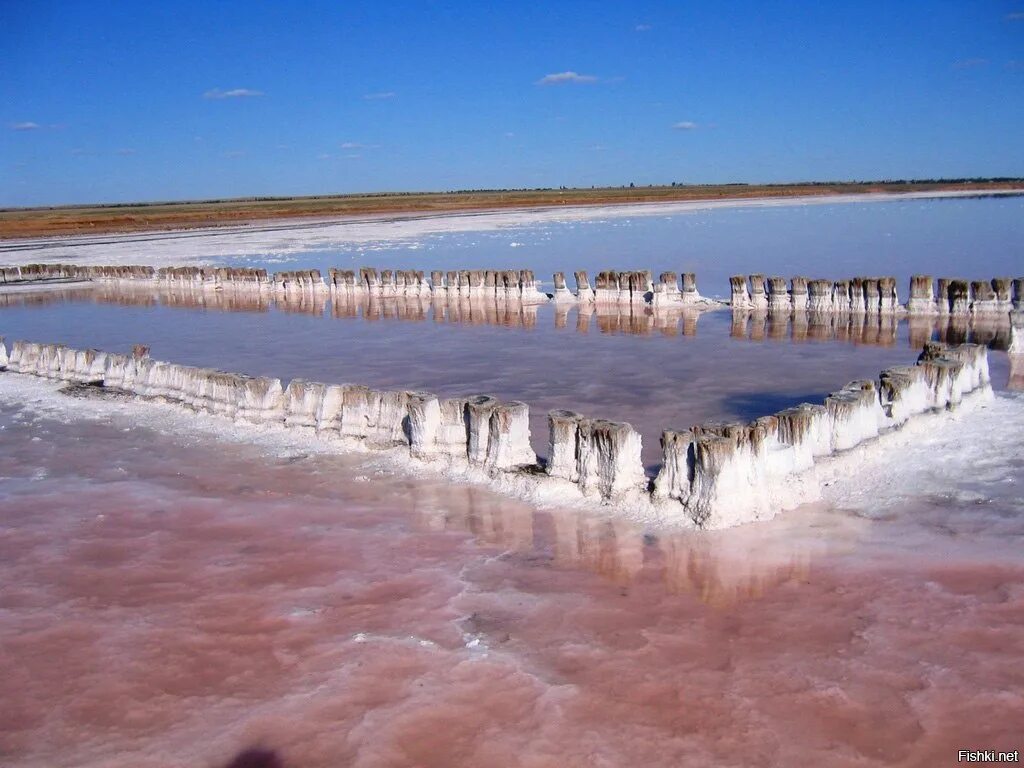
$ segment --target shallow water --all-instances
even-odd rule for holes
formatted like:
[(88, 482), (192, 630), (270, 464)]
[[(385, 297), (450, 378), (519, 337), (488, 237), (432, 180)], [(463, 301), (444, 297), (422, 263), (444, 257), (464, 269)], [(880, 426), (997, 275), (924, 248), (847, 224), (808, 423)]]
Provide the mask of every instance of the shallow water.
[[(835, 279), (867, 274), (896, 276), (900, 295), (905, 297), (911, 273), (982, 279), (1024, 273), (1024, 196), (968, 199), (946, 198), (883, 202), (723, 208), (691, 211), (683, 214), (552, 222), (499, 228), (493, 231), (427, 235), (396, 242), (387, 240), (339, 245), (320, 244), (304, 252), (286, 254), (289, 260), (316, 268), (369, 266), (422, 269), (529, 268), (551, 289), (551, 273), (562, 269), (570, 279), (574, 269), (589, 269), (591, 281), (598, 270), (650, 269), (656, 277), (661, 271), (696, 272), (698, 288), (706, 295), (729, 298), (729, 275), (757, 273)], [(247, 260), (271, 270), (281, 269), (279, 257), (266, 261), (254, 254)]]
[[(255, 744), (276, 752), (288, 768), (432, 766), (926, 766), (954, 764), (957, 749), (1022, 749), (1024, 624), (1024, 399), (1004, 392), (1009, 372), (1005, 353), (990, 352), (996, 400), (928, 437), (873, 457), (826, 489), (824, 501), (767, 522), (715, 533), (683, 533), (561, 508), (538, 509), (475, 487), (398, 475), (370, 456), (324, 456), (302, 441), (275, 443), (217, 428), (217, 420), (149, 406), (70, 400), (47, 384), (0, 373), (0, 763), (20, 768), (218, 766)], [(736, 324), (726, 311), (694, 318), (517, 312), (410, 305), (360, 306), (92, 289), (0, 297), (0, 334), (125, 352), (133, 343), (150, 343), (154, 357), (242, 372), (458, 394), (486, 392), (531, 403), (535, 447), (544, 453), (546, 409), (563, 408), (634, 423), (644, 436), (646, 462), (657, 463), (659, 430), (719, 418), (752, 418), (913, 360), (926, 337), (1006, 345), (1001, 327), (823, 327), (781, 322)], [(486, 267), (697, 269), (705, 293), (740, 271), (845, 275), (910, 272), (988, 277), (1021, 272), (1024, 201), (1018, 198), (702, 212), (681, 217), (575, 222), (306, 250), (289, 245), (290, 266), (370, 264), (403, 268)]]
[[(912, 330), (906, 321), (856, 319), (855, 327), (805, 326), (781, 317), (734, 320), (731, 312), (719, 311), (696, 317), (645, 314), (605, 315), (542, 306), (500, 314), (465, 304), (465, 311), (417, 302), (346, 305), (266, 300), (244, 312), (189, 306), (203, 295), (83, 290), (62, 292), (60, 301), (41, 303), (17, 294), (0, 313), (0, 326), (7, 337), (119, 351), (144, 342), (158, 359), (249, 374), (368, 385), (381, 388), (425, 390), (443, 396), (486, 394), (529, 403), (534, 450), (546, 455), (547, 411), (560, 408), (633, 424), (643, 438), (645, 463), (652, 465), (660, 460), (660, 432), (716, 419), (748, 420), (806, 401), (817, 402), (853, 379), (875, 378), (884, 367), (913, 363), (924, 341), (934, 336), (958, 336), (944, 327), (940, 335), (929, 322)], [(1005, 386), (1005, 354), (992, 353), (995, 385)], [(984, 338), (1006, 340), (1006, 323)]]
[[(902, 502), (882, 515), (855, 499), (842, 511), (820, 504), (763, 524), (710, 534), (658, 531), (565, 509), (538, 510), (483, 490), (379, 474), (370, 459), (313, 455), (298, 445), (249, 446), (212, 435), (198, 416), (167, 417), (144, 406), (86, 405), (49, 392), (11, 394), (0, 374), (0, 611), (0, 668), (6, 714), (0, 719), (0, 759), (11, 766), (217, 766), (254, 744), (276, 752), (286, 766), (618, 766), (627, 764), (925, 766), (953, 763), (958, 748), (1022, 748), (1024, 579), (1023, 460), (994, 450), (986, 454), (988, 499), (962, 512), (978, 479), (966, 466), (939, 474), (928, 501)], [(1020, 427), (1024, 404), (1017, 395), (975, 418)]]

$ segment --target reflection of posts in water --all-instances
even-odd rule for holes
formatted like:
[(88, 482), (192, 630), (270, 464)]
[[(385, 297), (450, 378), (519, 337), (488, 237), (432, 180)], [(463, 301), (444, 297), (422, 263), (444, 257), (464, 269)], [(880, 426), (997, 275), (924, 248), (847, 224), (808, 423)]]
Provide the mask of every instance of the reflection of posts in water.
[(457, 531), (469, 533), (483, 543), (515, 551), (528, 551), (534, 546), (534, 509), (529, 505), (504, 498), (472, 486), (437, 484), (421, 481), (414, 493), (409, 493), (407, 497), (412, 505), (415, 519), (419, 528), (434, 531)]
[(990, 349), (1006, 349), (1010, 344), (1010, 323), (1009, 314), (994, 313), (985, 315), (942, 314), (925, 317), (910, 316), (907, 322), (910, 332), (910, 346), (920, 346), (927, 341), (943, 341), (949, 344), (983, 344)]
[(597, 326), (601, 333), (615, 334), (648, 335), (655, 331), (667, 336), (677, 336), (681, 332), (683, 336), (696, 336), (699, 319), (705, 310), (698, 306), (681, 306), (657, 309), (646, 306), (640, 306), (625, 304), (597, 304), (592, 307), (579, 306), (578, 330), (585, 331), (592, 313), (596, 318)]
[(296, 290), (277, 293), (274, 299), (276, 308), (284, 312), (290, 313), (314, 315), (323, 315), (326, 308), (326, 295), (321, 292), (313, 292)]
[(723, 535), (713, 534), (695, 535), (683, 532), (658, 536), (656, 547), (662, 552), (664, 563), (663, 581), (670, 594), (690, 594), (704, 603), (723, 607), (762, 597), (771, 589), (793, 581), (802, 581), (808, 577), (814, 559), (825, 557), (834, 546), (829, 538), (795, 535), (790, 537), (774, 539), (766, 544), (762, 535), (749, 535), (748, 530), (740, 528)]
[(874, 346), (892, 346), (896, 340), (896, 330), (898, 326), (898, 320), (891, 314), (876, 314), (864, 315), (860, 329), (860, 338), (855, 343)]
[(367, 295), (361, 303), (363, 315), (369, 319), (394, 319), (406, 321), (421, 322), (426, 320), (430, 303), (428, 299), (411, 298), (393, 301), (385, 301)]
[(577, 332), (584, 333), (589, 332), (590, 322), (595, 310), (593, 303), (580, 303), (577, 310), (577, 323), (576, 328)]
[(580, 569), (596, 573), (619, 584), (630, 584), (644, 567), (644, 534), (636, 524), (626, 520), (600, 517), (574, 510), (556, 509), (548, 514), (554, 539), (552, 548), (556, 565), (567, 568)]
[(788, 340), (789, 336), (788, 330), (789, 326), (789, 313), (770, 312), (767, 319), (765, 330), (768, 340), (777, 341)]
[(748, 336), (748, 329), (750, 322), (751, 313), (747, 311), (733, 310), (730, 328), (730, 337), (737, 339), (746, 339)]
[(761, 538), (732, 531), (724, 536), (671, 531), (648, 537), (637, 523), (620, 518), (609, 518), (574, 509), (558, 508), (540, 513), (526, 505), (502, 500), (468, 486), (449, 489), (430, 487), (415, 494), (415, 514), (420, 526), (428, 530), (466, 532), (483, 543), (526, 555), (551, 551), (554, 566), (593, 573), (621, 586), (633, 584), (645, 570), (656, 575), (660, 565), (662, 582), (669, 593), (691, 595), (705, 603), (724, 606), (760, 597), (773, 587), (808, 577), (813, 557), (825, 555), (826, 539), (795, 536), (768, 549)]
[(567, 323), (569, 311), (569, 306), (564, 303), (557, 303), (554, 308), (554, 324), (556, 329), (564, 329), (567, 327)]
[(909, 343), (912, 348), (919, 348), (927, 341), (936, 340), (953, 344), (968, 343), (981, 344), (996, 350), (1006, 349), (1009, 342), (1009, 316), (997, 313), (972, 315), (961, 314), (899, 315), (894, 313), (836, 312), (755, 312), (744, 310), (733, 310), (729, 336), (738, 339), (784, 341), (836, 341), (875, 346), (892, 346), (897, 343), (900, 323), (907, 322)]
[(436, 323), (479, 325), (494, 325), (527, 329), (536, 327), (538, 305), (511, 300), (463, 297), (458, 294), (431, 296), (427, 294), (414, 297), (397, 297), (385, 299), (363, 292), (347, 292), (335, 291), (331, 298), (333, 318), (354, 318), (360, 316), (367, 320), (392, 319), (416, 322), (422, 322), (429, 319)]
[(10, 292), (0, 292), (0, 307), (38, 306), (80, 300), (87, 300), (91, 298), (92, 293), (91, 289), (58, 289), (50, 288), (44, 291)]
[[(505, 500), (470, 486), (447, 487), (430, 484), (409, 495), (418, 526), (428, 531), (468, 532), (483, 544), (498, 547), (532, 558), (551, 552), (551, 561), (556, 567), (593, 573), (621, 587), (635, 583), (646, 572), (645, 582), (657, 576), (670, 594), (689, 595), (709, 605), (727, 606), (762, 597), (775, 587), (807, 578), (815, 559), (824, 559), (837, 545), (835, 537), (790, 536), (776, 537), (766, 544), (761, 530), (736, 529), (722, 535), (684, 531), (665, 531), (649, 536), (638, 523), (569, 508), (558, 508), (541, 512), (525, 504)], [(868, 524), (853, 518), (843, 521), (847, 537)]]
[(767, 338), (767, 322), (768, 316), (767, 311), (760, 310), (756, 310), (751, 316), (749, 325), (750, 333), (749, 337), (752, 341), (761, 342)]
[(270, 294), (245, 287), (235, 288), (230, 285), (214, 290), (185, 282), (158, 284), (135, 284), (123, 283), (98, 283), (93, 287), (80, 293), (78, 297), (86, 297), (97, 303), (125, 306), (151, 306), (160, 305), (177, 308), (216, 310), (228, 312), (268, 312), (271, 305)]
[(826, 341), (835, 338), (835, 325), (836, 317), (834, 313), (830, 313), (817, 311), (807, 312), (807, 322), (804, 331), (804, 337), (813, 341)]
[(916, 348), (920, 348), (927, 342), (933, 340), (935, 331), (936, 319), (932, 317), (924, 316), (915, 316), (913, 315), (908, 318), (908, 335), (910, 346)]
[(794, 342), (803, 342), (807, 340), (809, 331), (809, 319), (807, 311), (800, 311), (793, 314), (792, 318), (791, 333), (791, 337)]
[(897, 341), (899, 323), (899, 319), (894, 313), (882, 313), (877, 320), (877, 344), (883, 346), (894, 346)]
[(680, 314), (676, 312), (655, 312), (653, 315), (655, 328), (664, 336), (672, 337), (679, 335)]

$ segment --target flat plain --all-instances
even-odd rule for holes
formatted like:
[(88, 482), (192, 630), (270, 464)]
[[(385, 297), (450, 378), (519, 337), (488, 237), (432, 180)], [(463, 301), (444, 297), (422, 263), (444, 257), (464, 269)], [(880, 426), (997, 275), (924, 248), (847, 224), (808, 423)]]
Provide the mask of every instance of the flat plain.
[(0, 239), (202, 228), (231, 225), (254, 221), (370, 215), (427, 214), (519, 208), (539, 208), (641, 203), (653, 203), (890, 193), (955, 192), (976, 191), (980, 193), (1020, 189), (1024, 180), (1010, 179), (989, 181), (915, 182), (853, 182), (762, 185), (740, 184), (516, 190), (496, 190), (359, 194), (330, 196), (253, 198), (121, 204), (104, 204), (0, 209)]

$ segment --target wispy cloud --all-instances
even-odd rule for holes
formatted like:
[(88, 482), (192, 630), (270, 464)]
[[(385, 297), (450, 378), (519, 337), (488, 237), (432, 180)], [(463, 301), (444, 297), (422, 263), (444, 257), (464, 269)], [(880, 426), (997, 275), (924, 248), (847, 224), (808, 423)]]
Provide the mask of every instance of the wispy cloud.
[(982, 67), (988, 64), (988, 60), (984, 58), (969, 58), (960, 60), (954, 62), (952, 66), (955, 69), (969, 69)]
[(320, 160), (327, 160), (332, 158), (333, 156), (331, 154), (327, 153), (322, 153), (317, 155), (317, 159)]
[(681, 121), (672, 125), (673, 129), (684, 131), (690, 131), (695, 130), (699, 127), (697, 123), (692, 121)]
[(364, 94), (362, 98), (365, 100), (387, 100), (395, 97), (397, 93), (390, 91), (385, 92), (381, 92)]
[(353, 150), (374, 149), (380, 146), (377, 144), (371, 144), (351, 141), (347, 141), (340, 144), (340, 149)]
[(1009, 21), (1024, 21), (1024, 11), (1017, 11), (1006, 14), (1005, 19)]
[(573, 71), (566, 71), (558, 73), (548, 74), (536, 81), (537, 85), (581, 84), (590, 83), (594, 83), (598, 81), (597, 76), (580, 74)]
[(652, 25), (648, 24), (637, 24), (634, 28), (636, 32), (645, 32), (649, 31), (653, 29)]
[(116, 154), (122, 156), (129, 156), (137, 154), (137, 150), (133, 148), (120, 148), (116, 150)]
[(211, 99), (225, 99), (244, 98), (259, 97), (264, 95), (262, 91), (245, 88), (238, 88), (226, 90), (222, 90), (218, 88), (214, 88), (205, 92), (202, 98)]
[(41, 126), (35, 122), (27, 121), (12, 124), (10, 129), (17, 131), (30, 131), (39, 129)]

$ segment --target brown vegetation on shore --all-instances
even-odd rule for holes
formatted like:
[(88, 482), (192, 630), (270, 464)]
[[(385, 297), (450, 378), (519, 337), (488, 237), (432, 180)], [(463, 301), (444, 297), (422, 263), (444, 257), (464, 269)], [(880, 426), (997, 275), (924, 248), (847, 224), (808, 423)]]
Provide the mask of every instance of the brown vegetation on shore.
[(1024, 190), (1021, 180), (975, 180), (971, 181), (814, 183), (771, 185), (750, 185), (744, 184), (572, 189), (490, 190), (428, 193), (391, 193), (279, 198), (263, 198), (7, 209), (0, 210), (0, 239), (44, 236), (184, 229), (233, 225), (255, 221), (371, 215), (465, 212), (495, 209), (714, 200), (727, 199), (908, 192)]

